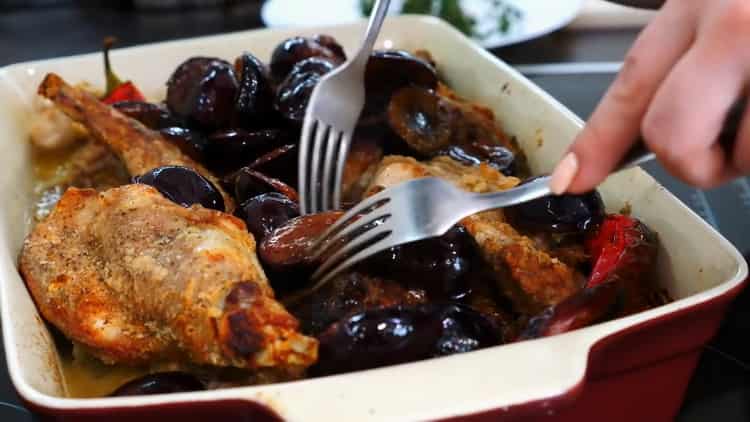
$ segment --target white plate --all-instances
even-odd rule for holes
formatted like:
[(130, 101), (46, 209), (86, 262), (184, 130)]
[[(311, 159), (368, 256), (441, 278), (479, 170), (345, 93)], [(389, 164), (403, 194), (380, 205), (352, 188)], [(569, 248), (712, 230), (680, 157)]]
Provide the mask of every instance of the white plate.
[[(475, 41), (486, 48), (496, 48), (524, 41), (550, 33), (565, 26), (576, 17), (583, 5), (584, 0), (505, 0), (518, 8), (522, 13), (522, 18), (514, 23), (509, 32), (503, 34), (498, 31), (489, 36)], [(269, 27), (315, 26), (354, 22), (362, 18), (360, 7), (360, 0), (325, 0), (311, 1), (289, 0), (267, 0), (262, 8), (261, 16), (265, 24)], [(463, 0), (462, 3), (468, 13), (477, 18), (477, 28), (494, 28), (495, 17), (487, 13), (490, 0)], [(399, 10), (404, 0), (391, 0), (391, 11)]]

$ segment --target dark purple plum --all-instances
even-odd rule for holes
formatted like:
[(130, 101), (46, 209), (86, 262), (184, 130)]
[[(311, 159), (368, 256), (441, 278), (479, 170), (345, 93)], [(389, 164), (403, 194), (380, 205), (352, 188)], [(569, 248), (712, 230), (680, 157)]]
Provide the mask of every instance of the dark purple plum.
[(237, 212), (241, 218), (245, 221), (248, 231), (253, 234), (257, 242), (261, 242), (265, 237), (276, 229), (292, 219), (299, 216), (300, 212), (298, 204), (281, 193), (274, 192), (270, 192), (253, 197), (242, 203)]
[(451, 143), (455, 141), (454, 134), (453, 122), (459, 111), (448, 101), (429, 90), (414, 86), (408, 86), (399, 90), (391, 97), (388, 107), (387, 113), (390, 126), (414, 152), (426, 157), (431, 157), (448, 148)]
[(242, 129), (224, 129), (212, 133), (208, 136), (205, 152), (205, 164), (211, 169), (220, 173), (225, 174), (251, 162), (266, 153), (284, 144), (287, 140), (288, 134), (280, 129), (273, 129), (250, 131)]
[(521, 228), (533, 231), (542, 231), (558, 233), (583, 233), (599, 224), (604, 217), (605, 209), (601, 197), (596, 190), (588, 193), (579, 195), (569, 194), (548, 196), (503, 209), (505, 213), (513, 224)]
[(250, 168), (280, 180), (291, 186), (296, 186), (297, 182), (298, 163), (297, 144), (285, 144), (259, 157), (247, 166)]
[(411, 85), (417, 86), (431, 90), (437, 88), (438, 80), (436, 70), (424, 60), (404, 51), (394, 50), (376, 51), (372, 53), (367, 63), (365, 80), (368, 94), (384, 94), (388, 96), (400, 88)]
[(515, 156), (511, 150), (502, 146), (482, 144), (476, 142), (466, 145), (451, 145), (437, 153), (441, 155), (446, 155), (459, 162), (466, 165), (475, 166), (485, 162), (505, 175), (514, 175), (516, 170), (515, 161)]
[(277, 46), (273, 52), (270, 64), (271, 74), (275, 80), (280, 81), (286, 78), (297, 63), (311, 57), (322, 57), (336, 64), (341, 64), (347, 59), (344, 50), (332, 37), (324, 35), (319, 35), (312, 38), (300, 37), (294, 37), (286, 40)]
[(234, 173), (231, 179), (231, 183), (234, 187), (235, 197), (238, 203), (242, 203), (249, 199), (261, 194), (272, 192), (277, 192), (282, 194), (296, 202), (298, 199), (298, 194), (295, 189), (280, 180), (268, 176), (260, 172), (248, 167), (243, 168)]
[(273, 91), (266, 66), (257, 58), (249, 53), (245, 53), (235, 60), (235, 71), (239, 80), (239, 88), (235, 105), (236, 122), (240, 127), (249, 128), (257, 128), (266, 124), (273, 110)]
[(215, 185), (194, 170), (186, 167), (176, 166), (163, 166), (151, 170), (133, 178), (133, 182), (153, 186), (167, 198), (176, 203), (185, 207), (197, 204), (207, 208), (225, 211), (224, 200)]
[(364, 271), (397, 281), (411, 288), (420, 288), (425, 290), (431, 298), (441, 300), (448, 299), (455, 300), (466, 296), (470, 291), (470, 284), (467, 279), (479, 265), (476, 245), (474, 240), (462, 226), (455, 226), (444, 235), (434, 238), (415, 242), (394, 247), (380, 253), (364, 262), (362, 266)]
[(456, 304), (426, 304), (414, 306), (400, 306), (370, 310), (352, 315), (332, 324), (318, 338), (320, 342), (318, 363), (310, 369), (313, 375), (324, 375), (379, 367), (457, 353), (467, 352), (499, 344), (503, 340), (498, 328), (489, 320), (469, 307)]
[(166, 103), (170, 110), (179, 117), (185, 119), (190, 126), (204, 130), (214, 130), (227, 127), (231, 122), (234, 115), (235, 100), (239, 90), (239, 83), (231, 64), (221, 59), (202, 57), (193, 57), (182, 63), (175, 71), (167, 82), (167, 94)]
[(322, 76), (334, 68), (334, 65), (328, 60), (317, 57), (312, 57), (301, 61), (294, 65), (288, 75), (278, 87), (275, 102), (275, 109), (287, 120), (297, 124), (300, 124), (304, 118), (306, 108), (313, 90)]
[(204, 135), (197, 131), (182, 127), (175, 126), (171, 127), (167, 127), (159, 130), (163, 137), (171, 143), (179, 147), (182, 152), (199, 162), (202, 162), (205, 158), (208, 142)]
[(363, 119), (371, 119), (375, 116), (382, 116), (385, 112), (392, 95), (399, 89), (408, 86), (416, 86), (431, 90), (437, 88), (438, 78), (435, 69), (427, 62), (404, 51), (388, 50), (386, 51), (376, 51), (371, 54), (366, 69), (365, 83), (366, 89), (366, 103), (363, 112)]
[(218, 58), (204, 57), (192, 57), (180, 64), (175, 70), (167, 82), (166, 104), (173, 113), (180, 116), (186, 117), (192, 112), (197, 91), (201, 81), (208, 72), (208, 69), (215, 63), (228, 63)]

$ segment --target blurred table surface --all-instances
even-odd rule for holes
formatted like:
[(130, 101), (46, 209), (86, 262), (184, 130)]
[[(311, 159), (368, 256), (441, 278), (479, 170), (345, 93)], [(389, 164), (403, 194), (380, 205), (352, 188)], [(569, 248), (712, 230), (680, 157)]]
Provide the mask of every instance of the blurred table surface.
[[(16, 7), (10, 8), (0, 0), (0, 66), (18, 62), (98, 51), (103, 37), (113, 35), (120, 39), (119, 46), (124, 46), (250, 29), (263, 26), (260, 17), (260, 3), (235, 1), (232, 7), (195, 9), (172, 11), (141, 11), (125, 8), (68, 7), (54, 6), (30, 8)], [(743, 337), (750, 332), (750, 290), (746, 290), (736, 301), (717, 336), (705, 350), (686, 394), (685, 402), (677, 420), (683, 422), (714, 420), (733, 422), (750, 420), (750, 343)], [(638, 32), (633, 29), (565, 30), (519, 45), (493, 50), (495, 54), (512, 64), (524, 64), (620, 61)], [(614, 75), (605, 74), (537, 76), (531, 78), (582, 117), (587, 117)], [(718, 211), (727, 210), (718, 228), (746, 254), (750, 251), (750, 236), (745, 236), (749, 214), (745, 212), (738, 214), (725, 191), (698, 193), (713, 201)], [(0, 403), (0, 421), (36, 420), (36, 418), (22, 408), (8, 379), (4, 356), (0, 349)], [(696, 193), (672, 180), (657, 166), (646, 168), (685, 201)], [(112, 2), (124, 5), (133, 2)]]

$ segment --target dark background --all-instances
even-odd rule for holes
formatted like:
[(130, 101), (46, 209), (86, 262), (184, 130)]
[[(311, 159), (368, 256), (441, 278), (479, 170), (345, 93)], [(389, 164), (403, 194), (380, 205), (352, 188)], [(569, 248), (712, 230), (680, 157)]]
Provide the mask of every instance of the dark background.
[[(0, 0), (0, 66), (23, 61), (97, 51), (104, 36), (113, 35), (119, 38), (119, 46), (124, 46), (256, 28), (261, 26), (259, 1), (183, 0), (154, 1), (138, 0), (104, 2), (47, 0)], [(706, 347), (687, 392), (685, 402), (678, 418), (680, 422), (715, 420), (725, 422), (750, 421), (750, 343), (743, 337), (750, 334), (750, 290), (746, 290), (735, 302), (716, 338)], [(541, 63), (620, 61), (635, 37), (637, 30), (562, 31), (530, 42), (492, 51), (497, 55), (514, 65)], [(646, 168), (662, 183), (716, 227), (746, 255), (750, 252), (750, 185), (745, 178), (711, 191), (697, 191), (674, 180), (657, 165), (649, 164)], [(613, 78), (612, 74), (569, 74), (565, 75), (529, 75), (532, 79), (582, 117), (587, 117)], [(0, 421), (34, 420), (33, 416), (18, 405), (18, 400), (8, 378), (4, 357), (0, 348)], [(97, 6), (105, 3), (108, 8)]]

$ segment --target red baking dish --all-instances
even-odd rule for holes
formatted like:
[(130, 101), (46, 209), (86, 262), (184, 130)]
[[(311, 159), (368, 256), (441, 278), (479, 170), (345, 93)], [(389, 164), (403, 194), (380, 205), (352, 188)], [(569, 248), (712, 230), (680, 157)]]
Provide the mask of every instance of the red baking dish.
[[(13, 383), (24, 402), (39, 413), (65, 420), (238, 420), (312, 420), (371, 421), (422, 420), (667, 421), (674, 418), (703, 345), (714, 335), (732, 298), (740, 292), (749, 269), (739, 251), (639, 168), (611, 177), (600, 190), (610, 212), (629, 206), (633, 214), (658, 232), (662, 244), (658, 265), (658, 279), (676, 301), (641, 313), (556, 336), (495, 347), (474, 352), (355, 373), (269, 385), (166, 395), (87, 399), (68, 397), (55, 346), (17, 271), (16, 260), (24, 236), (29, 231), (32, 181), (27, 147), (28, 125), (37, 86), (45, 73), (53, 71), (72, 81), (86, 81), (103, 86), (99, 53), (10, 66), (0, 70), (0, 125), (5, 136), (0, 142), (0, 196), (5, 199), (0, 220), (0, 304), (7, 363)], [(458, 93), (491, 107), (507, 132), (515, 136), (524, 148), (534, 172), (548, 172), (581, 127), (580, 120), (539, 88), (442, 21), (423, 17), (403, 16), (388, 21), (378, 43), (378, 48), (429, 49), (439, 65), (439, 72)], [(253, 31), (144, 46), (112, 52), (112, 61), (151, 98), (163, 98), (165, 81), (176, 65), (189, 56), (206, 55), (230, 58), (247, 49), (265, 60), (281, 39), (300, 34), (328, 33), (338, 38), (349, 52), (356, 48), (363, 24), (337, 27)]]

